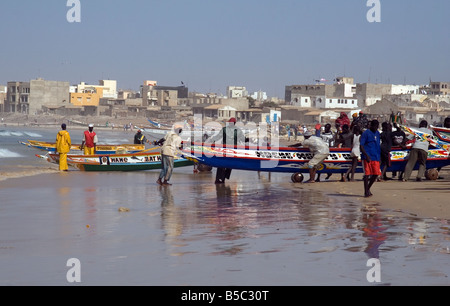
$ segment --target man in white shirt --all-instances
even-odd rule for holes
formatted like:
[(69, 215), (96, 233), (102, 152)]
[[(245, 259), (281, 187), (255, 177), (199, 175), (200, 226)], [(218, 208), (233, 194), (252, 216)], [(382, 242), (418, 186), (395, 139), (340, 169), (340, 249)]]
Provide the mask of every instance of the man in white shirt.
[(179, 128), (173, 131), (168, 132), (164, 138), (163, 144), (161, 148), (162, 163), (162, 167), (159, 178), (158, 177), (157, 183), (160, 185), (167, 186), (171, 185), (169, 182), (173, 171), (174, 163), (174, 159), (179, 148), (181, 150), (182, 140), (180, 136), (183, 129)]
[[(425, 173), (426, 169), (426, 164), (428, 156), (428, 152), (429, 142), (423, 137), (417, 137), (410, 151), (407, 163), (405, 167), (404, 176), (403, 181), (408, 181), (410, 177), (414, 167), (417, 161), (419, 162), (419, 167), (417, 176), (415, 181), (421, 181)], [(422, 120), (419, 125), (419, 129), (418, 130), (424, 133), (429, 135), (433, 135), (433, 132), (427, 128), (428, 124), (426, 120)]]
[(328, 145), (324, 142), (322, 138), (314, 136), (308, 131), (304, 133), (305, 140), (301, 143), (289, 147), (294, 147), (301, 146), (309, 148), (309, 149), (314, 156), (310, 160), (308, 163), (310, 178), (306, 183), (314, 183), (315, 173), (316, 175), (317, 170), (323, 162), (329, 155), (330, 153)]

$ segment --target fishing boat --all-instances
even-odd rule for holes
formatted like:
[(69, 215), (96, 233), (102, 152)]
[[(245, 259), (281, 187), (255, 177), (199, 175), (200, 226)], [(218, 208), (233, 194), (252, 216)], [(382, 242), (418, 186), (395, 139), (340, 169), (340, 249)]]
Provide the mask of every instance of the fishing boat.
[[(213, 167), (218, 167), (243, 170), (269, 172), (293, 173), (290, 179), (294, 182), (301, 182), (303, 179), (303, 173), (309, 173), (308, 162), (313, 156), (308, 148), (304, 148), (280, 147), (281, 148), (243, 146), (225, 147), (221, 145), (216, 145), (201, 143), (193, 143), (182, 150), (184, 157), (190, 160)], [(317, 173), (346, 173), (349, 168), (351, 168), (352, 161), (350, 148), (330, 148), (330, 154), (318, 170)], [(449, 151), (442, 148), (429, 149), (427, 164), (427, 177), (430, 179), (437, 179), (436, 168), (441, 168), (450, 165)], [(387, 170), (388, 172), (399, 171), (403, 171), (406, 165), (410, 148), (404, 149), (393, 147), (391, 153), (391, 166)], [(357, 173), (362, 173), (363, 169), (361, 161), (359, 161), (356, 170)], [(415, 170), (419, 169), (417, 164)]]
[[(85, 155), (73, 155), (69, 154), (67, 157), (67, 161), (70, 166), (77, 168), (82, 171), (137, 171), (157, 169), (161, 169), (161, 160), (162, 160), (160, 152), (152, 151), (153, 152), (146, 152), (119, 154), (107, 154)], [(59, 164), (59, 154), (52, 153), (48, 153), (45, 155), (40, 155), (36, 154), (37, 157), (44, 159), (51, 163)], [(177, 156), (174, 160), (174, 168), (193, 165), (195, 162)]]
[[(97, 154), (113, 154), (118, 152), (122, 152), (135, 153), (145, 150), (145, 144), (121, 144), (119, 145), (97, 145), (96, 150)], [(56, 144), (54, 143), (32, 140), (25, 141), (19, 141), (19, 143), (26, 146), (44, 151), (56, 153)], [(71, 150), (76, 151), (80, 151), (81, 144), (72, 144)]]
[(434, 133), (441, 141), (450, 142), (450, 128), (449, 128), (430, 126)]

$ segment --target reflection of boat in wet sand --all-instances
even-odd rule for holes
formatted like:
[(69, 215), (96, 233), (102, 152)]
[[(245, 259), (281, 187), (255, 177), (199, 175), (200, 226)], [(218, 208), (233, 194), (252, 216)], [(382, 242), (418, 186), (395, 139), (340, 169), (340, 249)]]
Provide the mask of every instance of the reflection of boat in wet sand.
[[(77, 168), (83, 171), (137, 171), (157, 169), (161, 169), (161, 156), (160, 152), (149, 152), (151, 149), (144, 152), (129, 154), (107, 154), (85, 155), (67, 155), (67, 161), (70, 166)], [(40, 155), (36, 154), (37, 157), (42, 158), (51, 163), (59, 163), (59, 154), (49, 153), (46, 155)], [(174, 168), (188, 166), (195, 164), (191, 161), (183, 158), (175, 158), (174, 163)]]
[[(286, 147), (274, 148), (254, 147), (250, 146), (222, 147), (222, 145), (215, 145), (198, 143), (194, 143), (183, 150), (184, 157), (209, 166), (253, 171), (293, 173), (291, 179), (295, 182), (300, 182), (304, 179), (302, 173), (309, 173), (309, 169), (307, 164), (313, 156), (308, 148), (294, 148)], [(321, 166), (317, 173), (346, 173), (351, 166), (351, 149), (347, 148), (330, 148), (330, 154)], [(431, 179), (435, 179), (438, 177), (436, 168), (441, 168), (450, 165), (449, 151), (441, 148), (429, 149), (427, 164), (427, 178)], [(404, 149), (394, 147), (391, 152), (392, 165), (387, 170), (388, 172), (397, 171), (403, 171), (406, 165), (407, 159), (410, 149)], [(363, 173), (362, 163), (359, 161), (356, 171), (358, 173)], [(418, 170), (418, 164), (414, 169)]]
[[(121, 152), (136, 153), (145, 150), (145, 145), (135, 144), (106, 145), (96, 145), (97, 154), (113, 154), (117, 152), (117, 151)], [(56, 153), (56, 147), (55, 143), (31, 140), (27, 140), (27, 142), (19, 141), (20, 144), (33, 148), (49, 152)], [(72, 144), (71, 150), (76, 151), (80, 151), (81, 144)]]

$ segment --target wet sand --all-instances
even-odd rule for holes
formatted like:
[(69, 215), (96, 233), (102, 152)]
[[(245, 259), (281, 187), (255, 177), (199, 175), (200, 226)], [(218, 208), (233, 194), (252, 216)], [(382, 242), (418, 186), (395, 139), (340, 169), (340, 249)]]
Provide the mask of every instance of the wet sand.
[[(418, 183), (385, 182), (374, 185), (372, 199), (361, 198), (362, 182), (344, 183), (333, 181), (311, 184), (295, 184), (290, 181), (290, 175), (260, 173), (235, 170), (226, 185), (213, 185), (215, 172), (193, 174), (191, 167), (175, 169), (170, 188), (156, 185), (159, 170), (125, 173), (88, 173), (75, 170), (8, 179), (0, 182), (0, 285), (72, 285), (66, 279), (67, 271), (66, 260), (77, 257), (82, 263), (82, 285), (220, 285), (371, 285), (366, 278), (368, 256), (380, 256), (385, 268), (383, 279), (386, 284), (415, 285), (419, 283), (448, 285), (448, 272), (445, 266), (449, 250), (444, 239), (448, 230), (444, 207), (435, 206), (424, 196), (424, 207), (406, 205), (408, 200), (414, 197), (410, 190), (418, 191)], [(419, 185), (434, 189), (432, 199), (445, 195), (446, 191), (435, 191), (449, 183), (445, 181), (424, 182)], [(382, 193), (394, 192), (401, 202), (389, 201), (389, 196)], [(412, 215), (417, 213), (427, 217), (441, 219), (428, 221)], [(394, 191), (398, 186), (406, 186), (400, 192)], [(416, 241), (426, 241), (423, 245), (416, 245)], [(403, 262), (406, 255), (411, 262)], [(390, 229), (384, 234), (383, 227)], [(427, 253), (416, 251), (426, 249)], [(366, 236), (365, 231), (374, 236)]]
[(417, 182), (415, 180), (416, 171), (413, 171), (411, 178), (408, 182), (403, 182), (396, 180), (391, 180), (380, 182), (375, 182), (371, 189), (373, 196), (369, 198), (363, 198), (364, 190), (362, 179), (362, 174), (357, 174), (354, 178), (358, 180), (354, 182), (339, 182), (340, 175), (332, 175), (329, 181), (324, 180), (324, 175), (322, 175), (322, 182), (314, 183), (305, 183), (301, 184), (301, 188), (320, 191), (332, 197), (336, 197), (340, 198), (345, 197), (363, 203), (377, 204), (384, 209), (392, 210), (392, 212), (408, 213), (423, 218), (433, 218), (450, 220), (450, 170), (443, 168), (440, 174), (444, 179), (434, 180), (436, 181), (424, 180)]

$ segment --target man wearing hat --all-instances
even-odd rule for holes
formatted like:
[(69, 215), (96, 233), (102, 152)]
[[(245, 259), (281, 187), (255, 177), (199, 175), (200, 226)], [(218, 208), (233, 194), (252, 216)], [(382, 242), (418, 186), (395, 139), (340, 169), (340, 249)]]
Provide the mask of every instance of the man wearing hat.
[(134, 140), (134, 144), (141, 144), (150, 143), (149, 140), (146, 139), (145, 135), (142, 134), (142, 130), (140, 129), (138, 129), (137, 133), (135, 135)]
[[(228, 121), (219, 133), (210, 139), (211, 143), (222, 140), (223, 147), (233, 147), (239, 145), (245, 145), (246, 139), (242, 130), (235, 126), (236, 122), (236, 118), (232, 117)], [(217, 168), (215, 184), (223, 184), (225, 181), (225, 179), (230, 179), (232, 169), (228, 168), (221, 168)]]
[(62, 130), (58, 132), (56, 139), (56, 150), (59, 154), (59, 170), (62, 171), (68, 171), (67, 155), (68, 154), (71, 148), (71, 140), (70, 135), (68, 131), (66, 131), (66, 124), (62, 123), (61, 128)]
[(84, 132), (83, 137), (82, 143), (80, 147), (81, 150), (84, 150), (84, 155), (94, 155), (96, 151), (96, 145), (98, 141), (96, 133), (92, 130), (94, 129), (94, 124), (89, 124), (88, 130)]
[(361, 111), (359, 112), (359, 116), (353, 116), (353, 120), (351, 124), (351, 129), (352, 129), (354, 125), (359, 125), (361, 132), (362, 132), (369, 128), (369, 121), (366, 115)]
[(301, 143), (289, 146), (290, 147), (297, 147), (301, 146), (309, 148), (313, 156), (308, 163), (309, 172), (310, 178), (306, 183), (313, 183), (315, 182), (314, 178), (317, 171), (324, 160), (328, 157), (330, 153), (329, 148), (325, 141), (321, 137), (313, 136), (310, 131), (305, 131), (304, 136), (305, 140)]

